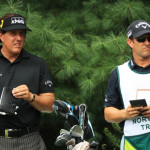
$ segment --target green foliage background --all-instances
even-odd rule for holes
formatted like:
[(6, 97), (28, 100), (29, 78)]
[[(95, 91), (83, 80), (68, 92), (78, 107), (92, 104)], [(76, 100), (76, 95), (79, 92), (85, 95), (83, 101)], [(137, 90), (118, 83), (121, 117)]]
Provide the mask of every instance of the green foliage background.
[[(27, 19), (27, 26), (33, 30), (27, 34), (25, 45), (26, 50), (45, 59), (51, 72), (55, 90), (55, 98), (66, 101), (73, 105), (77, 105), (81, 103), (86, 103), (88, 108), (89, 115), (96, 135), (94, 139), (100, 142), (99, 149), (106, 150), (114, 149), (115, 150), (119, 149), (119, 145), (121, 136), (121, 132), (119, 126), (115, 124), (107, 124), (104, 119), (103, 106), (108, 79), (111, 72), (116, 66), (130, 59), (131, 55), (131, 51), (126, 42), (126, 29), (131, 22), (137, 19), (142, 19), (150, 21), (150, 4), (149, 0), (103, 0), (43, 0), (0, 0), (0, 17), (6, 13), (18, 13), (24, 15)], [(47, 146), (48, 150), (58, 150), (63, 148), (57, 147), (53, 144), (61, 128), (63, 128), (64, 123), (55, 113), (49, 114), (43, 113), (40, 127), (42, 135)]]

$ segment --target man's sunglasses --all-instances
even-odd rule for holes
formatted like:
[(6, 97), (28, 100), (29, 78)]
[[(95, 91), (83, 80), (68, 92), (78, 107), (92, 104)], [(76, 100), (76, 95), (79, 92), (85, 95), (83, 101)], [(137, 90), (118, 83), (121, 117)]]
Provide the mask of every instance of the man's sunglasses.
[(147, 38), (148, 42), (150, 42), (150, 36), (148, 37), (140, 37), (136, 38), (137, 41), (141, 43), (145, 42)]

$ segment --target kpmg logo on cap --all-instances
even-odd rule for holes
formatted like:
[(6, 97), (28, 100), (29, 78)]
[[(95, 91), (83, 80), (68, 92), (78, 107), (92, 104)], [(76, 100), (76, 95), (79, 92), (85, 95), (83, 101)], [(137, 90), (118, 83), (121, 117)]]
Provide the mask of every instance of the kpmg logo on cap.
[(134, 26), (137, 28), (141, 27), (140, 26), (144, 28), (145, 29), (148, 27), (150, 27), (150, 24), (149, 24), (145, 22), (140, 22), (136, 25)]
[(24, 18), (20, 17), (12, 17), (11, 20), (11, 24), (17, 24), (17, 23), (21, 24), (25, 24)]

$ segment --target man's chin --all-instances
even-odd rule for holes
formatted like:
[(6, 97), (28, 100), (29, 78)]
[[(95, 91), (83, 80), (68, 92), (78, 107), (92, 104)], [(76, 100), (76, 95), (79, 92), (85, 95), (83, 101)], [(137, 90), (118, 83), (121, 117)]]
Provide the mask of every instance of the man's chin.
[(22, 49), (23, 48), (19, 49), (21, 48), (16, 48), (13, 50), (14, 56), (16, 53), (16, 55), (20, 54), (20, 53)]

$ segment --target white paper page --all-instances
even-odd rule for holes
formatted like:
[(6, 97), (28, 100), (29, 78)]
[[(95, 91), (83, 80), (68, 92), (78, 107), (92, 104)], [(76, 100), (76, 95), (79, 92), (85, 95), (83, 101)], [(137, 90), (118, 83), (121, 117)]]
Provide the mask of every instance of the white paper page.
[(150, 105), (150, 89), (139, 89), (138, 88), (137, 93), (136, 99), (145, 99), (147, 103), (147, 105)]

